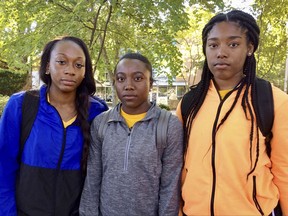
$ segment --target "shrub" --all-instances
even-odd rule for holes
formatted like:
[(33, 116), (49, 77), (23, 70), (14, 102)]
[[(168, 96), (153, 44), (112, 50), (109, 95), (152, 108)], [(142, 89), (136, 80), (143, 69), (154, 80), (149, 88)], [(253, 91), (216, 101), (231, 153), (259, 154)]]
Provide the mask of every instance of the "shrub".
[(162, 104), (157, 105), (162, 109), (166, 109), (166, 110), (170, 111), (170, 107), (168, 105)]
[(3, 70), (0, 69), (0, 94), (8, 96), (12, 95), (14, 93), (19, 91), (23, 89), (23, 88), (26, 84), (27, 78), (28, 78), (28, 74), (26, 73), (20, 73)]
[(7, 103), (7, 102), (9, 98), (8, 96), (4, 96), (0, 94), (0, 116), (1, 116), (6, 103)]

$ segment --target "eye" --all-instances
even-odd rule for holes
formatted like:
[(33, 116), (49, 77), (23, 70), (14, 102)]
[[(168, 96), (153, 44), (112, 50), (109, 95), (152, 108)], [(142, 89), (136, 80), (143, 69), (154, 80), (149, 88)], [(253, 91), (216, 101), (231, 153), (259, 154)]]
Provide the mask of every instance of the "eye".
[(66, 63), (66, 61), (62, 60), (56, 60), (57, 63), (61, 65), (65, 65)]
[(232, 48), (236, 48), (235, 47), (239, 46), (239, 43), (233, 42), (228, 45)]
[(135, 81), (139, 81), (138, 82), (144, 79), (141, 77), (135, 77)]
[(216, 48), (218, 45), (215, 43), (211, 43), (207, 45), (209, 46), (207, 47), (212, 48)]
[(86, 67), (84, 65), (80, 63), (77, 63), (75, 64), (76, 68), (81, 69), (82, 67)]
[(125, 80), (124, 77), (116, 77), (116, 80), (119, 82), (123, 82)]

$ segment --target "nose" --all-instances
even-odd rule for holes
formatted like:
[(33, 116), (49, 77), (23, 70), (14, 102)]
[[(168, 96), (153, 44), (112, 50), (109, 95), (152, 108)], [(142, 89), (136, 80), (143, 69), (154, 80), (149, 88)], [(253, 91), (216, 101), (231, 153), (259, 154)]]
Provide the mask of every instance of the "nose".
[(134, 86), (132, 81), (129, 79), (127, 79), (127, 80), (124, 87), (125, 90), (134, 90)]
[(218, 49), (217, 56), (217, 58), (226, 58), (227, 57), (227, 53), (226, 49), (222, 46), (221, 45)]
[(69, 64), (67, 64), (67, 66), (64, 71), (64, 73), (69, 75), (74, 76), (75, 74), (75, 69), (73, 65)]

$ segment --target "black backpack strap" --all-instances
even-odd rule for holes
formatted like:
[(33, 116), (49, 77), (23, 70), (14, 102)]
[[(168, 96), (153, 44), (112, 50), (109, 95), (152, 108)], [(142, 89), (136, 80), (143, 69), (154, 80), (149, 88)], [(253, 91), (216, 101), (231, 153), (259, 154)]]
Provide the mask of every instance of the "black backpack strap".
[(273, 125), (274, 119), (274, 103), (272, 90), (271, 83), (263, 79), (257, 78), (256, 79), (256, 84), (255, 82), (256, 88), (256, 93), (257, 99), (256, 97), (257, 105), (257, 110), (259, 115), (258, 124), (262, 133), (265, 137), (270, 133)]
[(21, 131), (20, 142), (19, 159), (19, 163), (23, 152), (24, 146), (25, 143), (29, 135), (31, 130), (38, 111), (39, 103), (39, 90), (29, 90), (31, 91), (27, 91), (24, 95), (22, 106), (22, 114)]
[[(270, 142), (273, 137), (272, 130), (274, 119), (274, 101), (273, 96), (272, 87), (270, 82), (260, 78), (256, 78), (256, 83), (255, 81), (256, 89), (256, 100), (257, 104), (256, 108), (258, 113), (259, 118), (257, 120), (261, 132), (265, 138), (265, 142), (267, 155), (270, 157), (271, 155), (271, 146)], [(280, 204), (280, 202), (279, 201), (273, 212), (275, 216), (283, 216)]]
[(156, 143), (157, 149), (163, 149), (167, 147), (167, 136), (169, 120), (172, 113), (162, 108), (157, 122), (156, 133)]
[(256, 101), (257, 105), (253, 108), (257, 110), (258, 116), (257, 122), (261, 132), (265, 138), (265, 140), (266, 150), (269, 157), (271, 156), (271, 147), (270, 142), (273, 136), (272, 132), (272, 128), (274, 120), (274, 103), (272, 89), (271, 83), (263, 79), (257, 78), (255, 84), (256, 88)]

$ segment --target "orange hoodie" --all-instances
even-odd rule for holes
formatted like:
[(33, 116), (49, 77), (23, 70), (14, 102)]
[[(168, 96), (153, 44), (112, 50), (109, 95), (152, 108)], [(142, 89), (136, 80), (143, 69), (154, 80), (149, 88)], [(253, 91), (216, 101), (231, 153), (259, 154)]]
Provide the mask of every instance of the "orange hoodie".
[[(275, 111), (274, 124), (272, 129), (273, 137), (271, 144), (272, 149), (271, 158), (268, 157), (265, 150), (264, 138), (259, 129), (259, 154), (257, 166), (254, 172), (247, 177), (247, 175), (253, 167), (256, 159), (256, 132), (254, 126), (254, 133), (251, 153), (252, 163), (250, 157), (250, 145), (249, 141), (251, 121), (246, 119), (241, 104), (242, 94), (233, 110), (226, 120), (213, 135), (213, 125), (218, 126), (222, 119), (229, 109), (234, 101), (236, 95), (236, 91), (222, 101), (212, 81), (211, 82), (207, 95), (192, 125), (187, 152), (183, 169), (182, 190), (182, 195), (184, 202), (183, 210), (186, 215), (210, 215), (214, 212), (215, 215), (261, 215), (256, 206), (258, 203), (265, 215), (269, 215), (277, 204), (279, 197), (283, 214), (288, 216), (288, 95), (277, 88), (273, 87), (274, 106)], [(180, 101), (176, 111), (177, 116), (181, 119)], [(255, 195), (253, 198), (253, 191)]]

